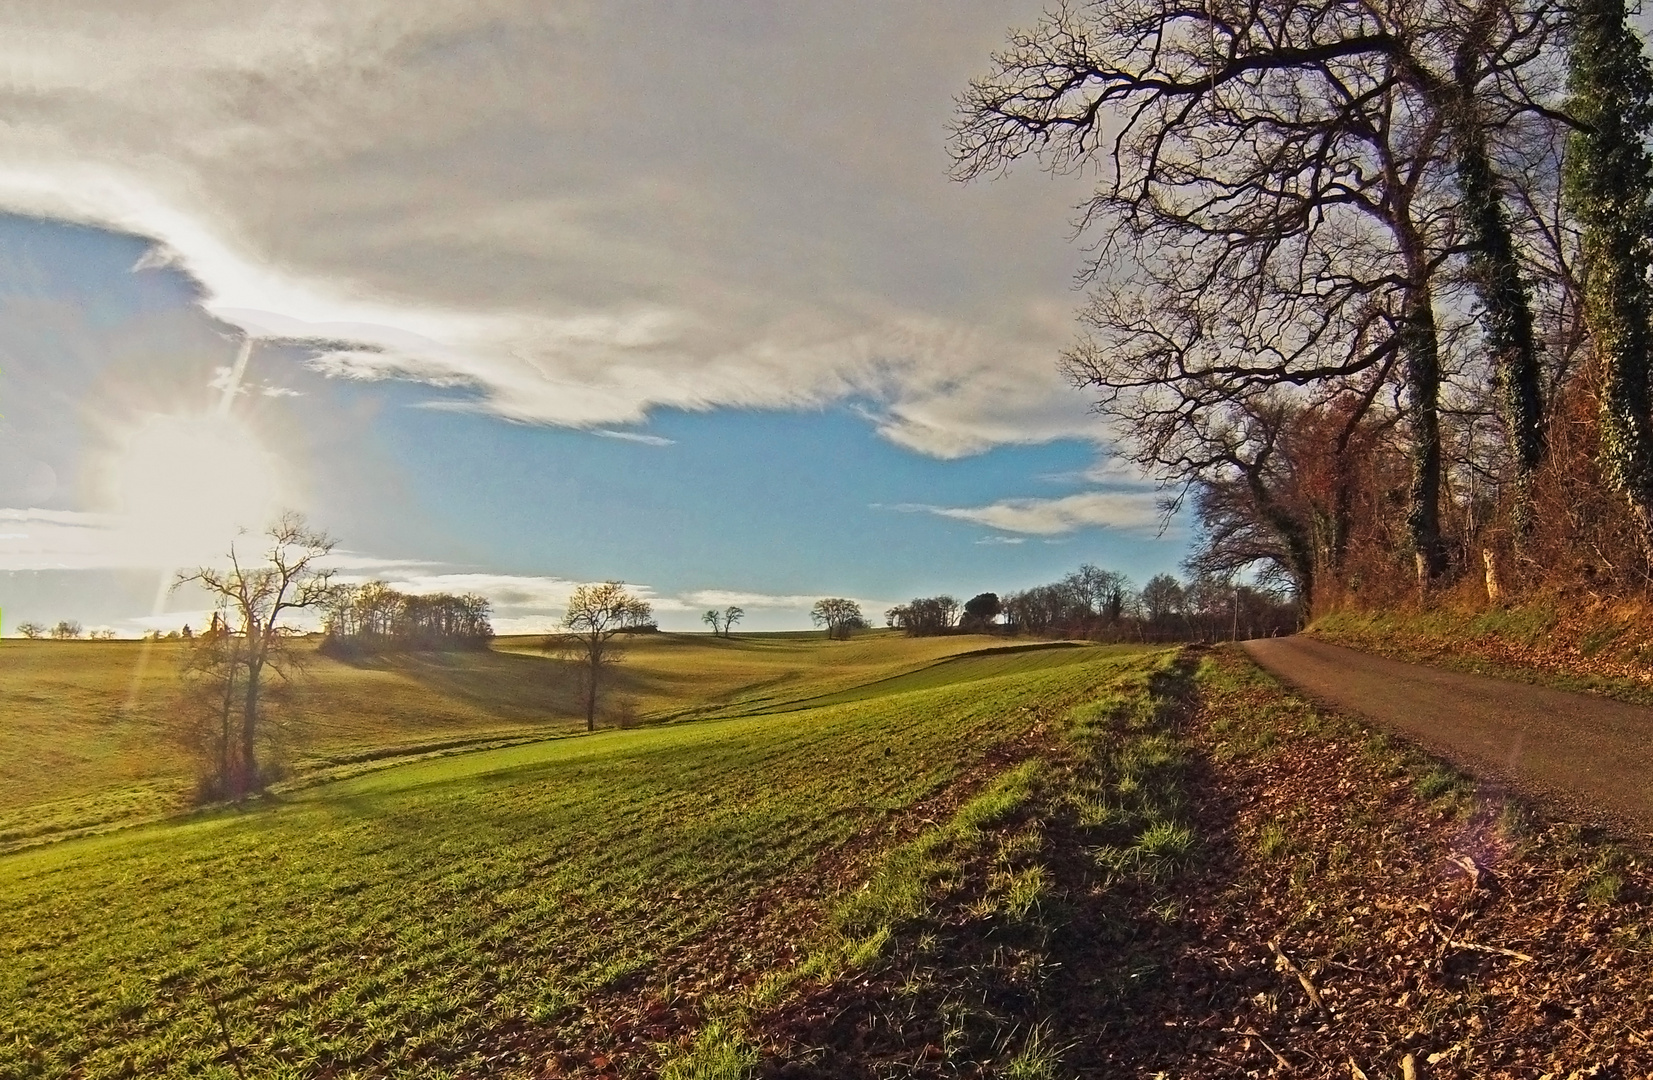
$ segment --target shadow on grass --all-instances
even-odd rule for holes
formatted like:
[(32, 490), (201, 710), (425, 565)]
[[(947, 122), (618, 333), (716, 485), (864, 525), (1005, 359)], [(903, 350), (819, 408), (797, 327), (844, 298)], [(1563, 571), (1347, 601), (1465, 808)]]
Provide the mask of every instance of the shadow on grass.
[[(333, 661), (360, 670), (382, 671), (406, 677), (432, 693), (456, 699), (507, 722), (531, 722), (579, 716), (582, 709), (580, 673), (577, 664), (559, 657), (496, 651), (400, 652), (340, 659)], [(634, 693), (636, 678), (620, 666), (606, 670), (606, 693)]]
[(1038, 1078), (1077, 1075), (1182, 1075), (1177, 1063), (1198, 1055), (1209, 1018), (1223, 1015), (1223, 1000), (1258, 992), (1203, 941), (1208, 931), (1185, 915), (1189, 896), (1222, 894), (1237, 880), (1240, 860), (1231, 843), (1238, 802), (1218, 785), (1209, 765), (1176, 739), (1195, 712), (1194, 652), (1147, 678), (1148, 704), (1098, 722), (1095, 732), (1076, 737), (1084, 752), (1017, 818), (1006, 823), (941, 902), (916, 924), (900, 928), (876, 970), (812, 989), (759, 1021), (759, 1033), (775, 1051), (762, 1065), (763, 1076), (796, 1078), (992, 1075)]

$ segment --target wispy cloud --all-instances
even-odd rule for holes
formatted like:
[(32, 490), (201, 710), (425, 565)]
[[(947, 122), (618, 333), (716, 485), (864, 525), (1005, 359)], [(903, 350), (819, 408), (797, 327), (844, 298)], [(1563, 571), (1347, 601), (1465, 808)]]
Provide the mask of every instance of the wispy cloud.
[[(923, 512), (983, 525), (1010, 533), (1054, 537), (1087, 528), (1107, 528), (1137, 532), (1157, 530), (1160, 524), (1159, 496), (1152, 491), (1092, 491), (1059, 498), (1026, 498), (1008, 499), (978, 507), (949, 507), (924, 504), (899, 504), (889, 508), (904, 512)], [(1019, 542), (1018, 538), (1011, 537), (998, 542)]]
[(1038, 479), (1049, 483), (1076, 484), (1111, 487), (1139, 485), (1145, 481), (1142, 473), (1134, 464), (1116, 454), (1102, 453), (1093, 463), (1083, 469), (1040, 475)]
[(666, 446), (675, 445), (675, 441), (669, 438), (642, 433), (612, 430), (608, 429), (594, 429), (593, 434), (606, 438), (628, 441), (653, 446)]
[(123, 541), (121, 522), (114, 515), (38, 509), (0, 508), (0, 571), (25, 571), (71, 569), (137, 568), (155, 565)]
[[(115, 228), (157, 242), (133, 270), (188, 273), (212, 314), (260, 339), (310, 343), (318, 370), (337, 378), (410, 380), (430, 386), (434, 406), (611, 432), (661, 409), (800, 408), (859, 399), (884, 437), (920, 453), (950, 458), (1000, 445), (1099, 434), (1051, 362), (1072, 331), (1065, 287), (1074, 265), (1060, 226), (1082, 185), (1010, 179), (960, 196), (934, 141), (912, 132), (934, 132), (1008, 18), (999, 3), (779, 5), (754, 18), (707, 17), (669, 0), (643, 0), (624, 21), (588, 0), (370, 0), (349, 4), (160, 6), (94, 0), (70, 5), (28, 4), (21, 31), (0, 35), (9, 122), (0, 127), (0, 209)], [(798, 97), (766, 92), (780, 81), (832, 87), (832, 94)], [(634, 119), (626, 139), (595, 136), (616, 113)], [(677, 109), (650, 108), (664, 94)]]
[(978, 539), (974, 542), (979, 545), (1017, 545), (1025, 543), (1026, 538), (1017, 536), (989, 535)]

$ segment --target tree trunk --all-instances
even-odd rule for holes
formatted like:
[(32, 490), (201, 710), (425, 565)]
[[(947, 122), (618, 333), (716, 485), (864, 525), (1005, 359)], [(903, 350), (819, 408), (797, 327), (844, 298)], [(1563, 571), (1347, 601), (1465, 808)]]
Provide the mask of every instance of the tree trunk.
[(1445, 553), (1440, 533), (1439, 504), (1442, 481), (1442, 457), (1439, 428), (1439, 396), (1441, 377), (1437, 336), (1431, 294), (1424, 284), (1414, 285), (1405, 310), (1402, 336), (1412, 435), (1412, 461), (1408, 523), (1409, 537), (1413, 546), (1420, 588), (1426, 588), (1445, 571)]
[(1461, 196), (1458, 213), (1471, 250), (1470, 278), (1483, 308), (1480, 319), (1498, 393), (1499, 411), (1512, 464), (1514, 491), (1510, 509), (1511, 529), (1518, 542), (1531, 528), (1531, 482), (1548, 449), (1544, 423), (1541, 361), (1534, 335), (1531, 303), (1489, 151), (1486, 127), (1476, 107), (1475, 88), (1487, 35), (1499, 9), (1496, 0), (1487, 0), (1475, 17), (1455, 60), (1452, 90), (1444, 103), (1453, 138), (1457, 178)]
[(597, 699), (597, 686), (600, 664), (600, 658), (594, 654), (589, 662), (588, 671), (586, 701), (586, 722), (588, 734), (595, 731), (595, 711)]
[[(1460, 121), (1458, 177), (1463, 199), (1460, 210), (1473, 252), (1471, 263), (1472, 280), (1483, 307), (1481, 322), (1492, 361), (1500, 413), (1513, 468), (1514, 491), (1510, 511), (1511, 528), (1518, 541), (1526, 535), (1532, 523), (1531, 492), (1533, 477), (1546, 452), (1540, 361), (1533, 333), (1533, 318), (1527, 290), (1520, 269), (1510, 228), (1496, 185), (1482, 127), (1471, 116)], [(1465, 101), (1461, 111), (1468, 113), (1470, 105)]]
[(235, 742), (235, 706), (238, 662), (232, 647), (225, 676), (217, 744), (217, 798), (232, 793), (239, 794), (240, 781), (233, 763), (232, 752)]
[(1280, 537), (1284, 543), (1299, 596), (1299, 617), (1312, 610), (1316, 580), (1314, 546), (1308, 530), (1271, 496), (1261, 475), (1266, 458), (1243, 470), (1248, 488), (1259, 515)]
[(257, 758), (257, 743), (259, 722), (261, 662), (256, 657), (253, 644), (249, 641), (248, 672), (241, 729), (242, 755), (242, 775), (237, 796), (262, 789), (263, 782)]
[(1569, 72), (1570, 110), (1586, 127), (1571, 136), (1566, 165), (1566, 192), (1570, 209), (1583, 227), (1582, 252), (1585, 272), (1584, 315), (1600, 374), (1600, 461), (1605, 480), (1626, 499), (1645, 556), (1653, 562), (1653, 425), (1649, 413), (1649, 317), (1653, 312), (1648, 283), (1649, 191), (1653, 166), (1644, 141), (1653, 125), (1653, 78), (1638, 35), (1627, 26), (1622, 0), (1580, 0), (1574, 10)]

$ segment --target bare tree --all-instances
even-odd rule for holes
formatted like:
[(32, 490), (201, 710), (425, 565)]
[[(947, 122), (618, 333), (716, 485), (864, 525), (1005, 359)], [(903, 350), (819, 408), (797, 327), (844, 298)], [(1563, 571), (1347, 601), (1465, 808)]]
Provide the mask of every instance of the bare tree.
[(52, 638), (59, 640), (71, 640), (80, 638), (84, 632), (82, 626), (78, 621), (68, 620), (62, 620), (51, 629), (50, 634)]
[(733, 604), (724, 609), (722, 614), (723, 622), (723, 632), (725, 637), (731, 637), (733, 626), (744, 617), (744, 610), (740, 607)]
[(1093, 564), (1086, 563), (1065, 577), (1062, 582), (1087, 609), (1088, 614), (1110, 625), (1118, 622), (1122, 616), (1125, 604), (1125, 597), (1131, 584), (1124, 574), (1099, 568)]
[(608, 581), (601, 584), (580, 585), (574, 592), (563, 620), (562, 646), (582, 664), (587, 731), (594, 731), (601, 677), (604, 666), (618, 661), (621, 654), (612, 641), (621, 632), (645, 624), (652, 614), (651, 605), (626, 590), (622, 581)]
[(24, 622), (17, 627), (17, 631), (26, 639), (38, 639), (47, 635), (47, 628), (42, 624), (34, 622)]
[(1150, 579), (1142, 589), (1141, 599), (1146, 618), (1150, 624), (1159, 624), (1181, 611), (1184, 599), (1183, 587), (1173, 575), (1159, 574)]
[[(1098, 168), (1104, 178), (1085, 208), (1080, 230), (1098, 235), (1088, 280), (1098, 288), (1083, 316), (1090, 333), (1066, 358), (1073, 383), (1099, 391), (1096, 410), (1118, 423), (1143, 467), (1171, 486), (1252, 469), (1267, 452), (1245, 415), (1263, 398), (1314, 403), (1352, 392), (1370, 408), (1390, 386), (1411, 445), (1408, 532), (1423, 582), (1443, 572), (1441, 394), (1454, 373), (1449, 345), (1471, 339), (1459, 291), (1472, 287), (1485, 314), (1478, 365), (1500, 379), (1518, 472), (1528, 476), (1543, 451), (1530, 305), (1502, 201), (1511, 185), (1496, 174), (1489, 133), (1544, 112), (1523, 80), (1528, 68), (1543, 67), (1558, 13), (1546, 0), (1492, 4), (1479, 0), (1346, 4), (1333, 0), (1243, 0), (1200, 6), (1167, 0), (1063, 4), (994, 58), (994, 71), (966, 92), (954, 143), (959, 175), (966, 178), (996, 171), (1031, 154), (1056, 171)], [(1476, 195), (1462, 214), (1466, 186)]]
[(855, 601), (843, 598), (825, 598), (816, 602), (811, 611), (811, 619), (814, 625), (826, 627), (829, 640), (848, 640), (852, 630), (866, 625), (860, 607)]
[(710, 626), (714, 636), (718, 636), (722, 632), (723, 624), (723, 616), (721, 612), (715, 609), (708, 609), (702, 616), (702, 621)]
[(333, 594), (332, 571), (323, 565), (337, 541), (308, 525), (299, 514), (287, 513), (266, 530), (267, 545), (260, 564), (244, 564), (235, 544), (228, 550), (228, 568), (204, 567), (178, 577), (175, 587), (191, 582), (206, 590), (216, 602), (210, 631), (199, 636), (188, 669), (209, 686), (205, 699), (213, 702), (221, 745), (212, 763), (216, 794), (238, 798), (267, 786), (268, 770), (259, 758), (268, 738), (264, 699), (267, 674), (285, 675), (291, 662), (283, 646), (292, 629), (283, 621), (294, 612), (324, 606)]

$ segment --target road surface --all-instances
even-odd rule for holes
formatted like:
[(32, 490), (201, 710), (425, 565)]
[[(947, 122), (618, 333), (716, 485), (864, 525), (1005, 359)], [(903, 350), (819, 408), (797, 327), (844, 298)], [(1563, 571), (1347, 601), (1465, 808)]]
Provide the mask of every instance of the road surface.
[(1265, 669), (1313, 699), (1364, 718), (1379, 727), (1409, 738), (1484, 779), (1507, 784), (1524, 794), (1557, 806), (1575, 819), (1610, 825), (1645, 837), (1653, 834), (1653, 709), (1602, 698), (1401, 662), (1351, 650), (1303, 636), (1250, 640), (1243, 647)]

